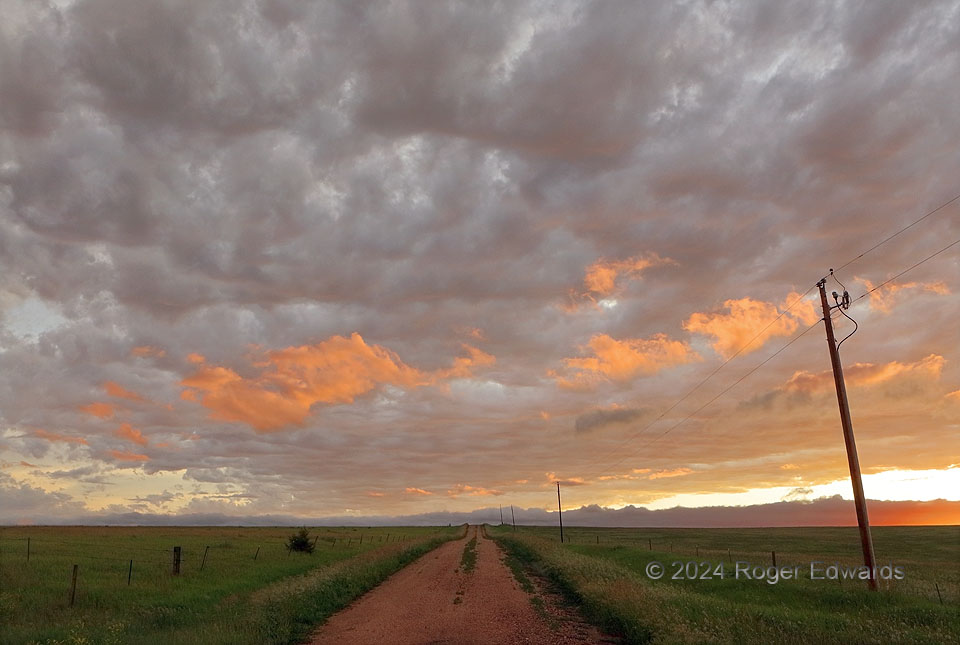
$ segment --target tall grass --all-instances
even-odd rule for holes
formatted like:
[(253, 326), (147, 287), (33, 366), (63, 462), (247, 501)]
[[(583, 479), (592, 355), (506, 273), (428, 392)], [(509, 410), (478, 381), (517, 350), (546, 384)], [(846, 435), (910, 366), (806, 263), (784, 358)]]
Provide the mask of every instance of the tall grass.
[[(463, 531), (459, 528), (324, 528), (311, 531), (318, 544), (314, 554), (288, 553), (284, 544), (293, 528), (196, 528), (0, 527), (0, 643), (39, 643), (44, 645), (94, 643), (294, 643), (305, 630), (419, 555)], [(70, 573), (75, 562), (80, 566), (75, 607), (68, 606)], [(172, 546), (183, 547), (181, 576), (170, 575)], [(135, 560), (130, 585), (126, 584), (131, 558)], [(26, 539), (31, 538), (31, 560), (26, 560)], [(316, 597), (304, 601), (298, 593)]]
[[(721, 559), (701, 552), (701, 557), (680, 553), (679, 540), (674, 541), (673, 551), (650, 550), (646, 539), (628, 545), (615, 538), (618, 530), (591, 529), (590, 540), (585, 539), (587, 528), (573, 534), (581, 543), (561, 545), (555, 537), (548, 538), (545, 529), (528, 529), (517, 532), (497, 528), (489, 531), (510, 555), (554, 582), (571, 600), (582, 607), (588, 619), (634, 643), (940, 643), (960, 641), (960, 620), (955, 603), (941, 605), (938, 600), (890, 589), (877, 594), (866, 591), (863, 584), (814, 581), (782, 581), (774, 586), (757, 580), (670, 580), (669, 576), (654, 582), (645, 575), (646, 564), (654, 560), (662, 563), (709, 560), (719, 563)], [(931, 530), (927, 536), (931, 552), (940, 554), (944, 533)], [(711, 540), (711, 531), (688, 532), (684, 535), (701, 544)], [(795, 560), (797, 555), (781, 540), (777, 559)], [(827, 554), (813, 558), (832, 560), (830, 541), (825, 539)], [(816, 548), (804, 539), (802, 549), (812, 551)], [(752, 537), (766, 545), (759, 529)], [(764, 552), (751, 550), (754, 556), (764, 556)], [(662, 538), (678, 537), (667, 532)]]

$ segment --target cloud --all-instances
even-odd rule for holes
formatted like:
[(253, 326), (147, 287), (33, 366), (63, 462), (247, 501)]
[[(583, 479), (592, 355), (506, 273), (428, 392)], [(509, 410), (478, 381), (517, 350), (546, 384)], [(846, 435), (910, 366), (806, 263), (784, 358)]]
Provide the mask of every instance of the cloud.
[[(51, 472), (103, 469), (49, 480), (93, 508), (170, 491), (173, 477), (186, 493), (163, 508), (210, 517), (392, 514), (395, 495), (416, 510), (470, 511), (489, 498), (443, 495), (460, 483), (506, 493), (519, 508), (550, 504), (545, 470), (570, 475), (611, 453), (635, 419), (586, 433), (569, 431), (594, 410), (649, 409), (671, 428), (750, 369), (734, 361), (674, 408), (669, 407), (717, 368), (705, 353), (726, 357), (787, 307), (783, 297), (850, 259), (848, 274), (879, 282), (955, 239), (957, 204), (951, 204), (868, 253), (858, 255), (954, 195), (960, 160), (950, 143), (960, 139), (960, 59), (952, 55), (960, 32), (952, 2), (899, 3), (650, 3), (509, 2), (494, 13), (475, 3), (329, 3), (88, 0), (6, 3), (0, 35), (0, 462), (19, 477), (25, 460)], [(846, 474), (832, 423), (813, 397), (777, 390), (799, 372), (818, 377), (828, 366), (820, 332), (806, 336), (647, 450), (645, 440), (628, 445), (650, 470), (570, 488), (571, 502), (638, 503), (663, 495), (829, 481)], [(958, 461), (953, 390), (960, 388), (955, 311), (960, 310), (954, 255), (940, 254), (891, 284), (917, 284), (888, 296), (902, 305), (881, 316), (858, 300), (860, 331), (843, 346), (845, 366), (906, 364), (932, 354), (945, 357), (937, 382), (923, 369), (850, 390), (864, 467), (941, 468)], [(799, 303), (744, 352), (781, 343), (817, 318), (816, 301)], [(151, 441), (148, 449), (114, 434), (123, 422)], [(147, 454), (150, 462), (118, 462), (111, 448)], [(695, 475), (649, 480), (645, 476), (687, 465)], [(571, 293), (574, 305), (605, 302), (567, 316), (559, 305)], [(35, 427), (89, 443), (51, 441), (32, 434)], [(103, 392), (110, 382), (156, 406)], [(24, 494), (37, 505), (36, 517), (55, 505), (53, 498)], [(404, 495), (416, 483), (435, 496)], [(770, 405), (750, 405), (765, 391)]]
[(143, 454), (139, 454), (127, 451), (115, 450), (109, 450), (108, 452), (111, 457), (118, 461), (125, 462), (144, 462), (149, 461), (149, 457)]
[[(729, 358), (738, 352), (749, 353), (758, 349), (770, 338), (794, 334), (800, 324), (810, 325), (818, 319), (811, 301), (799, 299), (799, 294), (791, 293), (779, 309), (772, 303), (759, 301), (749, 297), (727, 300), (722, 304), (726, 312), (694, 313), (683, 323), (684, 330), (713, 337), (712, 347), (724, 358)], [(796, 303), (793, 309), (786, 309), (792, 303)]]
[(940, 295), (950, 295), (950, 289), (944, 281), (926, 282), (891, 282), (875, 290), (874, 284), (870, 280), (860, 277), (854, 278), (863, 284), (867, 292), (871, 309), (884, 313), (889, 313), (897, 301), (896, 294), (908, 290), (919, 290)]
[(162, 358), (166, 355), (166, 351), (161, 348), (154, 347), (147, 345), (133, 347), (130, 352), (132, 356), (139, 357), (143, 357)]
[(245, 377), (230, 368), (208, 365), (200, 355), (191, 355), (190, 361), (199, 365), (198, 371), (181, 381), (185, 400), (196, 400), (212, 411), (211, 418), (246, 423), (261, 432), (278, 431), (290, 426), (302, 425), (316, 404), (334, 405), (351, 403), (357, 397), (386, 384), (408, 389), (433, 384), (442, 379), (470, 377), (473, 368), (493, 364), (492, 356), (472, 347), (464, 345), (470, 356), (455, 358), (453, 367), (432, 373), (424, 372), (404, 364), (396, 354), (381, 346), (367, 344), (356, 332), (349, 337), (335, 336), (315, 344), (270, 351), (255, 360), (253, 366), (261, 371), (256, 376)]
[(425, 496), (430, 496), (434, 494), (427, 490), (419, 488), (413, 487), (407, 487), (404, 491), (408, 494), (420, 495)]
[(586, 347), (581, 349), (591, 351), (593, 356), (564, 359), (565, 370), (560, 373), (553, 373), (559, 386), (567, 388), (589, 388), (604, 380), (625, 381), (639, 375), (652, 375), (663, 369), (695, 360), (699, 356), (684, 342), (670, 339), (664, 334), (657, 334), (647, 339), (631, 339), (617, 340), (606, 334), (597, 334), (592, 337)]
[(627, 423), (637, 420), (649, 412), (646, 408), (625, 408), (616, 407), (609, 409), (597, 409), (581, 414), (575, 419), (574, 430), (579, 433), (589, 432), (610, 425)]
[(555, 472), (548, 472), (546, 475), (546, 479), (550, 485), (555, 485), (558, 483), (563, 487), (588, 485), (590, 483), (581, 477), (560, 478)]
[(52, 442), (74, 443), (75, 444), (87, 445), (88, 443), (86, 439), (79, 437), (75, 437), (42, 429), (37, 429), (32, 432), (33, 436)]
[(689, 468), (684, 467), (668, 470), (664, 470), (652, 473), (646, 477), (650, 480), (678, 477), (687, 475), (694, 471)]
[(657, 266), (676, 264), (672, 259), (662, 258), (655, 253), (642, 256), (637, 256), (622, 260), (598, 260), (586, 268), (584, 280), (585, 296), (593, 299), (611, 295), (617, 290), (619, 282), (623, 280), (637, 280), (646, 269)]
[(805, 500), (815, 491), (808, 487), (797, 487), (790, 490), (787, 494), (783, 496), (782, 501)]
[[(942, 356), (932, 354), (913, 363), (904, 363), (897, 361), (882, 364), (864, 363), (855, 363), (844, 368), (844, 376), (847, 384), (853, 386), (867, 387), (879, 385), (898, 378), (907, 377), (917, 377), (925, 379), (938, 379), (946, 362)], [(807, 394), (834, 388), (833, 370), (826, 370), (815, 374), (805, 371), (797, 372), (781, 387), (781, 391)]]
[(501, 496), (505, 494), (503, 491), (479, 487), (472, 486), (464, 484), (456, 484), (455, 486), (447, 491), (447, 497), (457, 497), (462, 495), (471, 496)]
[(143, 397), (136, 393), (126, 389), (114, 382), (108, 381), (103, 384), (103, 388), (108, 395), (118, 398), (122, 398), (134, 401), (144, 401)]
[(139, 429), (133, 427), (128, 423), (123, 423), (115, 432), (116, 436), (125, 439), (142, 446), (145, 446), (149, 443), (146, 437), (144, 437)]
[(114, 414), (114, 407), (110, 404), (103, 402), (94, 402), (78, 407), (81, 411), (98, 418), (104, 419), (112, 417)]

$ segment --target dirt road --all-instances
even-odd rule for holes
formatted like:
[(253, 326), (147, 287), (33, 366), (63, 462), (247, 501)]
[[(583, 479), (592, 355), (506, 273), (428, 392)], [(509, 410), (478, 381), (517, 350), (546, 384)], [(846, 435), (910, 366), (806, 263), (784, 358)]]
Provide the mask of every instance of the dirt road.
[[(593, 628), (567, 613), (558, 619), (534, 610), (530, 596), (519, 587), (513, 575), (501, 560), (502, 555), (494, 542), (484, 537), (478, 527), (470, 527), (466, 538), (445, 544), (394, 575), (381, 585), (332, 618), (314, 634), (312, 645), (358, 645), (469, 644), (530, 644), (543, 645), (610, 642)], [(461, 558), (468, 541), (477, 536), (477, 559), (475, 568), (469, 572), (462, 571)]]

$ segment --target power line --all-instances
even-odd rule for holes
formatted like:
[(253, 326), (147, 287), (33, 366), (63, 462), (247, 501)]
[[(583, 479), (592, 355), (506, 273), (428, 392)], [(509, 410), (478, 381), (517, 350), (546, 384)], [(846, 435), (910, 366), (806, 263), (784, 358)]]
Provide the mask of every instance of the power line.
[[(651, 427), (662, 419), (671, 411), (704, 385), (729, 363), (761, 337), (763, 333), (789, 312), (807, 296), (815, 288), (814, 284), (797, 298), (776, 317), (762, 328), (750, 339), (694, 386), (651, 421), (639, 430), (631, 434), (620, 442), (615, 450), (633, 441)], [(588, 465), (588, 469), (604, 460), (610, 452), (606, 452), (602, 458), (591, 461)]]
[[(822, 320), (817, 320), (763, 361), (750, 370), (726, 388), (691, 413), (663, 432), (633, 451), (612, 464), (607, 468), (612, 469), (626, 461), (668, 434), (717, 400), (728, 392), (794, 343), (816, 326)], [(916, 268), (960, 243), (960, 238), (920, 260), (897, 274), (869, 290), (851, 301), (851, 304), (865, 297), (871, 293), (896, 280), (900, 277)], [(644, 429), (648, 428), (663, 416), (663, 414), (656, 420), (647, 425)], [(766, 328), (766, 327), (750, 341), (752, 343)], [(674, 408), (682, 399), (681, 397), (670, 409)], [(806, 293), (797, 300), (794, 304), (807, 295)], [(588, 478), (595, 473), (592, 473), (584, 478)], [(701, 383), (706, 382), (706, 378)], [(689, 393), (683, 397), (684, 398), (689, 395)], [(720, 369), (718, 368), (714, 373)]]
[(845, 263), (836, 269), (838, 271), (848, 266), (901, 234), (914, 226), (960, 199), (960, 193), (927, 213), (918, 219), (909, 224)]
[(851, 304), (865, 297), (886, 285), (894, 281), (908, 272), (918, 267), (933, 258), (960, 243), (960, 238), (923, 259), (892, 277), (877, 285), (851, 301)]
[(818, 325), (822, 321), (818, 319), (764, 360), (744, 374), (734, 382), (705, 403), (662, 433), (612, 464), (607, 468), (612, 469), (638, 454), (642, 450), (648, 447), (671, 432), (709, 406), (769, 362)]

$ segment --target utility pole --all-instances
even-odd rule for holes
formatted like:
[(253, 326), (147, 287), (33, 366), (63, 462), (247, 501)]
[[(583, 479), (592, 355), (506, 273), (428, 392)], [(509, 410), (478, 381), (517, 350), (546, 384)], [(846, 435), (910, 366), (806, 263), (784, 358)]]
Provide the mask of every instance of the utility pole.
[(500, 515), (500, 523), (501, 527), (503, 524), (503, 520), (502, 505), (503, 504), (499, 505)]
[(516, 530), (516, 526), (514, 510), (512, 503), (511, 505), (511, 514), (513, 527), (514, 533)]
[(865, 566), (869, 568), (869, 588), (877, 591), (876, 563), (858, 457), (838, 347), (835, 337), (831, 317), (831, 309), (849, 305), (849, 297), (845, 291), (843, 299), (839, 300), (835, 291), (834, 296), (839, 302), (832, 308), (828, 303), (825, 288), (825, 277), (818, 284), (828, 345), (833, 371), (850, 474), (854, 497)]
[(563, 534), (562, 515), (562, 510), (560, 492), (560, 483), (558, 480), (557, 484), (558, 506), (558, 513), (560, 532), (561, 544), (564, 540)]

